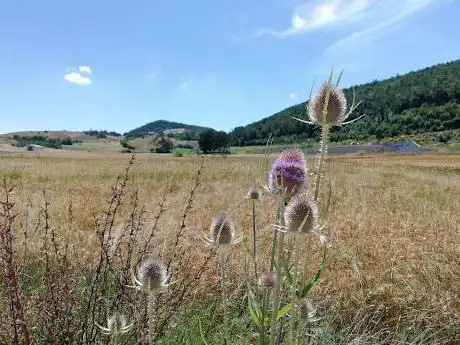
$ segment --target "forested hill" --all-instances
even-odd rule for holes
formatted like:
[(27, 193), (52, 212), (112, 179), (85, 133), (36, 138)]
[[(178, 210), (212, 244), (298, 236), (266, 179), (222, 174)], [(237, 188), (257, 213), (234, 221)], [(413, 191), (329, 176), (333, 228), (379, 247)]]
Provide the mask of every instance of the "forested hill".
[[(364, 101), (349, 119), (355, 118), (365, 113), (365, 117), (354, 123), (340, 128), (334, 128), (331, 135), (332, 141), (379, 139), (409, 134), (420, 134), (430, 132), (439, 132), (451, 130), (456, 132), (460, 127), (460, 59), (452, 62), (440, 64), (414, 72), (380, 81), (376, 81), (354, 87), (357, 100)], [(285, 109), (262, 120), (243, 127), (237, 127), (231, 132), (232, 145), (261, 145), (271, 132), (276, 138), (276, 143), (291, 143), (312, 138), (317, 138), (319, 134), (318, 128), (302, 123), (291, 118), (293, 116), (306, 119), (306, 102)], [(351, 87), (343, 90), (349, 103), (351, 103), (353, 92)]]
[(208, 129), (209, 128), (197, 126), (163, 120), (158, 120), (153, 122), (148, 123), (140, 127), (134, 129), (128, 132), (124, 133), (125, 136), (129, 138), (140, 137), (146, 135), (150, 133), (162, 133), (166, 131), (173, 130), (184, 130), (189, 133), (194, 134), (194, 135), (200, 132)]

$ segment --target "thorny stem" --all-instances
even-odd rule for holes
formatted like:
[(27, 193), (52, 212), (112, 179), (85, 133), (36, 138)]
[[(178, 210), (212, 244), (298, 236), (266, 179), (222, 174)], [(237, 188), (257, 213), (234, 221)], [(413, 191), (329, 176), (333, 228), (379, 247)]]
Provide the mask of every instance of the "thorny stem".
[[(273, 271), (275, 261), (275, 257), (277, 242), (278, 238), (277, 240), (278, 231), (274, 230), (274, 234), (272, 244), (271, 252), (270, 271)], [(277, 223), (280, 223), (281, 221), (282, 216), (284, 208), (284, 198), (279, 198), (278, 201), (277, 216), (276, 214)]]
[(255, 204), (255, 200), (252, 200), (252, 211), (253, 231), (253, 250), (254, 264), (254, 268), (255, 278), (257, 281), (257, 267), (256, 248), (256, 219)]
[(184, 231), (186, 227), (186, 221), (189, 211), (192, 209), (195, 196), (197, 190), (200, 185), (201, 181), (201, 177), (204, 167), (204, 158), (201, 158), (201, 162), (199, 167), (197, 171), (193, 186), (190, 191), (188, 200), (181, 219), (181, 223), (179, 229), (176, 233), (174, 244), (171, 250), (172, 254), (167, 264), (167, 270), (169, 271), (171, 264), (173, 260), (177, 259), (180, 253), (179, 243)]
[(321, 141), (321, 149), (320, 156), (317, 168), (317, 173), (315, 187), (315, 192), (314, 201), (318, 201), (321, 180), (323, 172), (324, 164), (325, 157), (327, 153), (327, 149), (329, 133), (329, 125), (327, 124), (323, 124), (322, 126)]
[(13, 192), (13, 187), (8, 187), (5, 177), (3, 180), (4, 201), (0, 201), (0, 262), (2, 262), (4, 273), (4, 281), (10, 301), (11, 325), (14, 332), (14, 343), (19, 344), (19, 339), (22, 338), (21, 344), (27, 345), (31, 342), (27, 323), (25, 318), (24, 311), (21, 299), (21, 286), (18, 274), (18, 268), (15, 259), (15, 254), (13, 244), (14, 239), (13, 234), (13, 228), (16, 215), (13, 210), (15, 204), (10, 197)]
[(107, 203), (107, 205), (102, 222), (95, 221), (100, 249), (99, 260), (90, 285), (88, 298), (85, 309), (84, 316), (82, 321), (81, 340), (82, 343), (94, 343), (95, 335), (94, 322), (96, 318), (97, 311), (100, 311), (100, 306), (97, 302), (98, 296), (103, 295), (105, 285), (100, 283), (105, 281), (107, 277), (108, 267), (110, 264), (111, 258), (109, 254), (108, 249), (111, 239), (111, 234), (116, 215), (122, 201), (129, 178), (129, 173), (135, 158), (133, 154), (130, 158), (122, 176), (118, 176), (112, 189), (112, 194), (110, 199)]
[(228, 309), (226, 288), (225, 271), (225, 255), (221, 255), (220, 262), (221, 275), (222, 293), (224, 320), (224, 328), (225, 344), (228, 344), (229, 340), (228, 333), (228, 329), (229, 325), (228, 320)]
[(266, 344), (266, 330), (265, 319), (265, 315), (267, 315), (267, 309), (268, 295), (267, 291), (269, 291), (265, 288), (263, 293), (262, 308), (262, 316), (263, 318), (261, 324), (259, 333), (260, 333), (261, 344), (264, 345)]
[[(284, 234), (285, 233), (281, 232), (279, 240), (278, 259), (277, 258), (278, 266), (276, 273), (276, 277), (275, 290), (273, 302), (272, 318), (271, 323), (271, 330), (270, 334), (271, 338), (271, 344), (275, 344), (276, 339), (277, 317), (280, 301), (280, 295), (282, 275), (282, 270), (280, 266), (283, 259), (284, 251)], [(284, 225), (284, 219), (283, 222)]]
[(293, 281), (291, 287), (291, 314), (289, 334), (289, 344), (294, 344), (294, 332), (298, 315), (298, 302), (296, 294), (297, 283), (298, 279), (299, 254), (300, 249), (298, 240), (296, 237), (296, 232), (293, 236), (294, 246), (294, 264)]
[(148, 322), (149, 336), (148, 334), (149, 341), (149, 345), (153, 345), (154, 343), (154, 296), (153, 292), (150, 288), (150, 286), (149, 285), (149, 290), (147, 298), (148, 300), (148, 311), (147, 309), (148, 315)]

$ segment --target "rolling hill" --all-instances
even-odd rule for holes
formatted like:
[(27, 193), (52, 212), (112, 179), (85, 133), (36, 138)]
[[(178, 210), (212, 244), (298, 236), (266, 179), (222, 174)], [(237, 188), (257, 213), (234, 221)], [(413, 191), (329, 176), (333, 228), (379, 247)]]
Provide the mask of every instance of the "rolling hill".
[[(354, 87), (356, 99), (364, 101), (350, 119), (366, 114), (362, 119), (350, 125), (332, 129), (331, 140), (337, 142), (349, 140), (361, 141), (365, 140), (376, 141), (392, 137), (398, 137), (406, 135), (425, 135), (429, 134), (443, 142), (448, 141), (454, 138), (460, 139), (460, 60), (440, 64), (384, 80), (372, 82)], [(315, 141), (319, 138), (319, 131), (317, 127), (302, 123), (291, 118), (292, 116), (307, 119), (306, 101), (283, 110), (273, 115), (248, 125), (235, 128), (231, 133), (232, 145), (238, 146), (261, 145), (271, 133), (275, 136), (275, 142), (281, 144), (288, 144), (296, 142)], [(348, 101), (352, 101), (353, 93), (353, 88), (346, 88), (344, 92)]]
[(156, 120), (158, 121), (151, 122), (139, 127), (125, 133), (124, 132), (124, 136), (129, 139), (155, 134), (163, 133), (172, 137), (175, 137), (182, 140), (197, 140), (200, 132), (201, 132), (210, 128), (197, 126), (163, 120)]

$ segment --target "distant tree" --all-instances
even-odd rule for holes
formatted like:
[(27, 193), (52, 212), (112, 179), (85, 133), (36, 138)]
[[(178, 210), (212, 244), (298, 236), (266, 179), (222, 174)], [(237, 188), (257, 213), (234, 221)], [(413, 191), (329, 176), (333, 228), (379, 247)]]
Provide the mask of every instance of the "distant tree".
[(173, 149), (173, 143), (169, 138), (169, 137), (163, 134), (160, 134), (155, 141), (154, 147), (150, 150), (151, 152), (160, 153), (171, 153)]
[(67, 138), (62, 139), (62, 145), (72, 145), (73, 143), (72, 139), (69, 137), (65, 137)]
[(210, 129), (200, 133), (199, 140), (199, 146), (203, 153), (205, 154), (218, 152), (221, 153), (228, 153), (229, 143), (229, 136), (226, 132), (222, 131), (217, 131)]

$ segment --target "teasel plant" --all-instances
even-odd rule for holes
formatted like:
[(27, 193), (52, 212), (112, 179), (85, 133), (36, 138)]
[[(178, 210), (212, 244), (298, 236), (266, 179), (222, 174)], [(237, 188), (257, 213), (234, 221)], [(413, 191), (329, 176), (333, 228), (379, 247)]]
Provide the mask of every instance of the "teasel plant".
[[(364, 115), (353, 120), (346, 121), (355, 110), (361, 102), (356, 102), (354, 93), (351, 106), (347, 111), (347, 101), (343, 92), (339, 85), (343, 71), (339, 75), (335, 84), (333, 82), (333, 69), (328, 80), (322, 84), (313, 98), (311, 90), (307, 110), (310, 121), (294, 118), (295, 119), (308, 124), (319, 125), (321, 129), (321, 145), (319, 154), (316, 160), (315, 180), (313, 186), (313, 197), (306, 190), (293, 198), (285, 208), (284, 216), (285, 224), (277, 227), (281, 230), (292, 234), (294, 246), (294, 255), (292, 265), (285, 261), (283, 264), (286, 277), (290, 286), (290, 301), (291, 307), (288, 340), (288, 344), (297, 344), (302, 334), (298, 326), (301, 322), (306, 328), (305, 337), (309, 337), (311, 324), (310, 312), (300, 313), (300, 307), (303, 302), (308, 302), (307, 298), (315, 285), (319, 282), (327, 260), (328, 241), (326, 236), (318, 234), (327, 224), (320, 225), (318, 205), (324, 171), (324, 164), (328, 151), (328, 145), (330, 130), (334, 126), (342, 126), (356, 121)], [(302, 259), (304, 263), (303, 273), (300, 269), (300, 244), (308, 234), (316, 234), (323, 246), (323, 257), (320, 266), (313, 279), (309, 279), (308, 266), (310, 249), (306, 240), (307, 246), (303, 251)], [(332, 190), (330, 186), (328, 197), (324, 204), (325, 216), (329, 209)]]
[(209, 231), (209, 235), (202, 234), (202, 238), (206, 245), (213, 247), (217, 253), (218, 263), (220, 270), (220, 278), (221, 282), (224, 326), (225, 338), (225, 343), (229, 345), (229, 339), (228, 332), (229, 328), (228, 309), (228, 303), (226, 273), (226, 262), (232, 246), (239, 244), (243, 240), (243, 236), (237, 236), (236, 231), (235, 224), (232, 218), (221, 210), (213, 219)]
[(277, 204), (276, 222), (273, 227), (273, 237), (271, 249), (269, 269), (260, 276), (259, 285), (262, 289), (262, 300), (260, 301), (248, 281), (247, 286), (248, 306), (253, 323), (257, 326), (259, 335), (259, 343), (264, 344), (270, 343), (275, 343), (278, 326), (278, 321), (290, 311), (290, 305), (286, 305), (280, 309), (283, 279), (283, 272), (281, 263), (285, 261), (285, 254), (284, 243), (285, 231), (281, 231), (284, 227), (284, 210), (289, 201), (302, 191), (307, 184), (307, 168), (303, 150), (292, 148), (282, 152), (275, 161), (273, 161), (268, 172), (268, 182), (264, 187), (267, 194), (273, 197)]
[[(315, 163), (314, 180), (309, 185), (307, 164), (303, 151), (297, 148), (286, 149), (273, 161), (268, 174), (268, 182), (265, 188), (277, 201), (277, 208), (271, 252), (269, 270), (262, 274), (259, 280), (260, 286), (270, 286), (270, 289), (264, 288), (261, 304), (248, 283), (248, 301), (251, 318), (258, 327), (260, 344), (277, 344), (284, 340), (284, 330), (287, 326), (287, 344), (303, 343), (309, 338), (311, 324), (315, 319), (313, 313), (304, 311), (304, 306), (309, 304), (309, 294), (319, 282), (327, 261), (328, 239), (320, 232), (327, 226), (320, 221), (320, 214), (318, 205), (329, 138), (330, 128), (351, 123), (359, 119), (346, 121), (360, 103), (356, 103), (354, 95), (351, 108), (347, 112), (347, 102), (342, 90), (338, 87), (342, 74), (341, 72), (336, 83), (332, 83), (333, 71), (328, 80), (322, 84), (316, 94), (312, 97), (313, 86), (307, 110), (310, 121), (294, 118), (305, 123), (321, 126), (321, 147)], [(309, 237), (315, 235), (323, 247), (322, 260), (315, 274), (308, 271), (309, 257), (311, 251)], [(321, 206), (322, 214), (326, 215), (328, 211), (332, 192), (330, 185), (329, 195)], [(283, 322), (281, 327), (280, 319), (287, 315), (290, 323)], [(270, 137), (267, 141), (268, 147), (274, 140)], [(284, 236), (288, 236), (287, 251)], [(265, 326), (270, 323), (269, 331)]]
[(154, 332), (154, 315), (155, 299), (157, 292), (177, 282), (176, 281), (168, 283), (171, 277), (171, 273), (169, 272), (165, 263), (159, 258), (155, 256), (150, 256), (138, 265), (137, 270), (137, 276), (132, 270), (132, 277), (133, 285), (127, 287), (129, 287), (138, 290), (146, 294), (147, 304), (148, 328), (149, 332), (148, 334), (149, 344), (152, 345), (155, 339)]
[[(281, 290), (283, 279), (283, 264), (286, 260), (284, 249), (285, 235), (285, 231), (278, 231), (285, 228), (285, 209), (292, 199), (304, 190), (308, 183), (308, 175), (307, 166), (304, 154), (302, 150), (295, 148), (291, 148), (283, 151), (273, 163), (269, 173), (268, 188), (277, 200), (278, 205), (272, 247), (270, 266), (270, 270), (276, 269), (276, 277), (274, 291), (272, 295), (272, 310), (270, 332), (270, 343), (275, 344), (278, 327), (278, 321), (292, 306), (288, 305), (280, 309), (281, 295)], [(278, 239), (278, 233), (280, 234)]]

